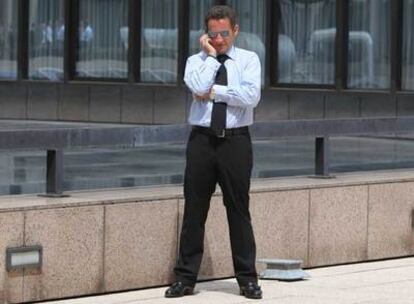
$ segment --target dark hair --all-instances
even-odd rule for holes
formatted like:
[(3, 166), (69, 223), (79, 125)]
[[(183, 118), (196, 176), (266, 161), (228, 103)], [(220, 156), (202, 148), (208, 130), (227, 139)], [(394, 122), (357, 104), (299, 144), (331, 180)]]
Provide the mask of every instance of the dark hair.
[(205, 17), (205, 29), (207, 32), (208, 28), (208, 24), (209, 20), (213, 19), (216, 20), (228, 18), (230, 21), (231, 27), (234, 28), (237, 22), (236, 18), (237, 19), (235, 10), (229, 6), (225, 5), (218, 5), (210, 8), (210, 9)]

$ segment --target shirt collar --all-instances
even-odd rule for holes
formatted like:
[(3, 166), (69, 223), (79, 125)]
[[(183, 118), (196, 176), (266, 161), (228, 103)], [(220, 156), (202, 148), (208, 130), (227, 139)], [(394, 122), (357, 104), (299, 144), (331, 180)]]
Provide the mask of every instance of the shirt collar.
[(230, 58), (234, 60), (236, 55), (235, 48), (235, 47), (233, 44), (228, 51), (226, 53)]

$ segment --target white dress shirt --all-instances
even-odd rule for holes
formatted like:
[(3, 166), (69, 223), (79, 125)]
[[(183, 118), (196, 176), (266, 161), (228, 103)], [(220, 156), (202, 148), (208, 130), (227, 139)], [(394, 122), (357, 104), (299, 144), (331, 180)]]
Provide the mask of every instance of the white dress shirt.
[(88, 25), (81, 33), (80, 38), (81, 41), (88, 42), (92, 41), (94, 37), (94, 33), (92, 27)]
[(63, 25), (61, 25), (57, 31), (56, 35), (56, 39), (59, 41), (64, 41), (65, 31), (65, 26)]
[[(186, 84), (193, 94), (199, 95), (203, 95), (208, 93), (211, 87), (215, 93), (215, 102), (223, 102), (227, 104), (227, 115), (226, 128), (236, 128), (253, 124), (253, 110), (260, 100), (261, 88), (261, 68), (259, 59), (256, 53), (232, 46), (226, 54), (231, 58), (225, 61), (225, 66), (227, 71), (228, 85), (226, 86), (214, 84), (215, 80), (216, 74), (221, 64), (213, 57), (208, 55), (203, 51), (188, 58), (186, 65), (184, 80)], [(194, 125), (209, 127), (210, 125), (213, 103), (211, 100), (207, 101), (197, 101), (195, 98), (192, 103), (188, 120), (189, 124)]]
[(43, 44), (47, 43), (51, 43), (53, 40), (53, 31), (51, 27), (49, 26), (47, 26), (43, 29), (42, 34), (42, 42)]

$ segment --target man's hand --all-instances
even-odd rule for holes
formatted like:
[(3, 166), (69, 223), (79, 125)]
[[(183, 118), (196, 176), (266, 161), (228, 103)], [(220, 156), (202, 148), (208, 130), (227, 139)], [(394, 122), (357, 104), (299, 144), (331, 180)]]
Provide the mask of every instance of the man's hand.
[(198, 101), (205, 102), (210, 100), (210, 93), (207, 93), (203, 95), (199, 95), (193, 94), (193, 98)]
[[(200, 38), (200, 45), (203, 51), (209, 55), (216, 57), (217, 56), (217, 52), (214, 47), (210, 44), (210, 39), (207, 34), (203, 34)], [(203, 95), (201, 95), (193, 94), (193, 97), (195, 100), (203, 102), (212, 100), (211, 99), (211, 92), (212, 88), (210, 88), (209, 92)]]
[(203, 51), (209, 55), (216, 57), (217, 56), (217, 52), (214, 47), (210, 44), (210, 39), (207, 34), (203, 34), (200, 38), (200, 46)]

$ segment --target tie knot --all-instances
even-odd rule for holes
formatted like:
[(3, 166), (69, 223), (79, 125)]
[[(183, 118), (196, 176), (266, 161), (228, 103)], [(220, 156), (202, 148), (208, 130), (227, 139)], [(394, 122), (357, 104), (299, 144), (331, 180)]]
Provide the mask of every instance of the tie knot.
[(217, 56), (217, 60), (222, 64), (224, 64), (224, 63), (228, 58), (229, 60), (229, 56), (226, 54), (221, 54)]

